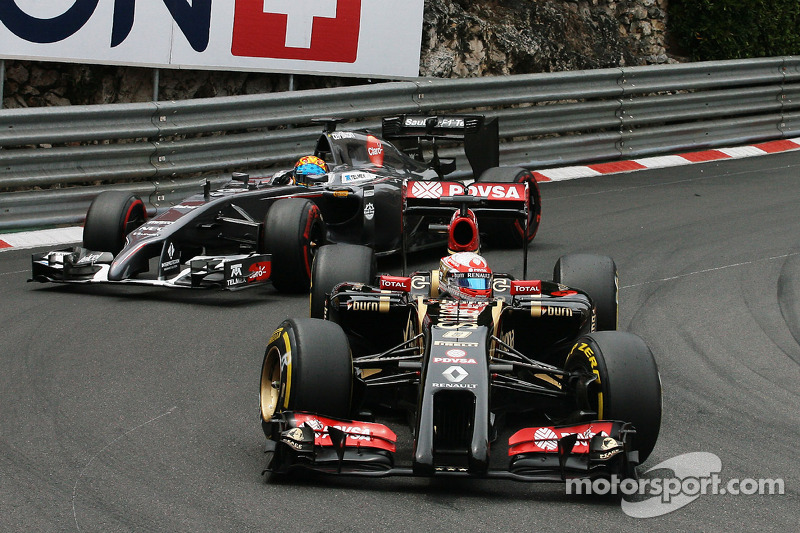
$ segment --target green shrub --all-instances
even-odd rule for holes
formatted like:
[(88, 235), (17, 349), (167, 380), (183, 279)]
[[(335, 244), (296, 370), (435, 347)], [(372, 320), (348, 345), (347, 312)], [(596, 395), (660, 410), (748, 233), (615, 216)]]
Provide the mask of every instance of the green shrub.
[(695, 60), (716, 60), (800, 54), (800, 0), (669, 0), (669, 30), (681, 52)]

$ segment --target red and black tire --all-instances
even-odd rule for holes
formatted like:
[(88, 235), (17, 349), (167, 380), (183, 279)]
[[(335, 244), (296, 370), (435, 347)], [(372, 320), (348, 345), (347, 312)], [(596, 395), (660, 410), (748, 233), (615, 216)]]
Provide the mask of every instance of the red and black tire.
[(124, 247), (127, 235), (135, 229), (145, 223), (147, 219), (147, 211), (144, 202), (137, 196), (125, 191), (106, 191), (99, 194), (92, 202), (86, 216), (83, 233), (83, 246), (90, 250), (97, 251), (110, 252), (115, 255)]
[(525, 242), (532, 242), (539, 228), (541, 217), (541, 195), (534, 175), (529, 170), (519, 167), (494, 167), (486, 170), (476, 181), (480, 183), (528, 183), (530, 208), (528, 220), (528, 230), (526, 235), (522, 221), (518, 220), (512, 221), (492, 219), (479, 220), (480, 231), (488, 235), (491, 243), (500, 247), (519, 247)]
[(313, 260), (318, 248), (324, 244), (326, 235), (325, 225), (319, 207), (310, 200), (299, 198), (277, 200), (270, 208), (265, 218), (261, 247), (262, 251), (272, 254), (272, 264), (271, 281), (278, 291), (295, 293), (308, 291), (310, 284)]

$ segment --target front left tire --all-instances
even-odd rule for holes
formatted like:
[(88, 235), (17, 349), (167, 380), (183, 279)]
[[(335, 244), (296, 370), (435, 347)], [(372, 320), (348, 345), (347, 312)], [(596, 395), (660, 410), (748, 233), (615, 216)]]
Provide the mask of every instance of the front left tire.
[(285, 320), (272, 335), (267, 345), (262, 365), (260, 388), (260, 410), (262, 427), (267, 437), (271, 436), (268, 424), (275, 414), (283, 410), (304, 411), (335, 418), (346, 418), (350, 415), (353, 383), (353, 364), (348, 339), (340, 326), (332, 322), (308, 318)]
[(95, 251), (110, 252), (115, 255), (121, 251), (125, 244), (127, 235), (138, 227), (145, 223), (147, 219), (146, 207), (143, 201), (137, 196), (125, 191), (103, 191), (92, 202), (86, 216), (83, 233), (83, 247)]

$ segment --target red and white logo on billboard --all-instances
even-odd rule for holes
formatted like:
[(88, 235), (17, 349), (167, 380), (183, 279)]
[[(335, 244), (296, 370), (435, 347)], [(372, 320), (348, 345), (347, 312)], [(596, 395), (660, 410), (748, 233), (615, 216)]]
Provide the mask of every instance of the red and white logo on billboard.
[(357, 60), (361, 17), (361, 0), (236, 0), (231, 53), (236, 56), (351, 63)]

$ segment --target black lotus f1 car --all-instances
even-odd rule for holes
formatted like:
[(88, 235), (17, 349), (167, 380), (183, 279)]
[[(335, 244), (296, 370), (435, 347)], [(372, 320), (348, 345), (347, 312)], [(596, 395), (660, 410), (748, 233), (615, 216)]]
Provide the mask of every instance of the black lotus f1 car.
[[(323, 246), (315, 258), (313, 283), (331, 288), (311, 295), (311, 318), (285, 320), (267, 342), (261, 373), (260, 418), (267, 442), (269, 476), (286, 476), (297, 470), (367, 476), (468, 476), (533, 481), (559, 481), (578, 478), (631, 477), (655, 447), (661, 420), (661, 382), (653, 354), (641, 338), (617, 329), (618, 283), (616, 265), (610, 257), (582, 254), (564, 255), (556, 262), (552, 280), (518, 280), (507, 274), (493, 274), (491, 298), (459, 300), (440, 292), (438, 270), (415, 272), (407, 276), (374, 275), (373, 252), (358, 245)], [(426, 195), (422, 184), (407, 183), (404, 213), (457, 207), (448, 229), (449, 248), (478, 249), (476, 214), (527, 220), (525, 195), (504, 193), (498, 202), (474, 194)]]
[[(540, 197), (535, 179), (529, 171), (514, 167), (498, 167), (499, 154), (497, 121), (478, 116), (418, 116), (403, 115), (383, 119), (383, 140), (368, 131), (336, 131), (337, 120), (327, 120), (313, 153), (327, 163), (329, 172), (321, 176), (296, 176), (285, 171), (268, 178), (251, 179), (247, 174), (234, 174), (231, 182), (214, 192), (207, 181), (203, 191), (149, 220), (143, 200), (126, 192), (104, 192), (95, 199), (86, 215), (83, 246), (33, 255), (32, 260), (32, 279), (43, 282), (86, 283), (130, 283), (177, 287), (218, 287), (232, 291), (269, 281), (280, 291), (297, 292), (308, 290), (314, 253), (318, 247), (328, 243), (347, 243), (371, 246), (379, 256), (400, 251), (402, 226), (413, 226), (406, 234), (408, 249), (417, 249), (443, 242), (439, 233), (427, 231), (430, 224), (441, 222), (428, 218), (401, 219), (401, 189), (405, 179), (435, 182), (456, 169), (454, 161), (438, 157), (441, 142), (462, 143), (477, 182), (527, 183), (532, 207), (526, 234), (519, 224), (502, 226), (488, 220), (486, 228), (500, 245), (529, 243), (534, 237), (540, 216)], [(432, 149), (433, 157), (427, 163), (423, 159), (423, 146)]]

